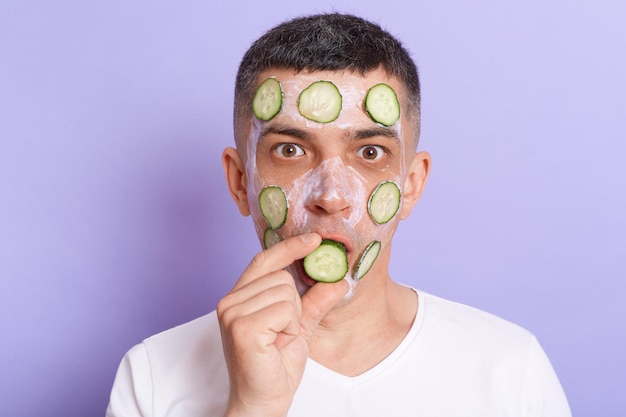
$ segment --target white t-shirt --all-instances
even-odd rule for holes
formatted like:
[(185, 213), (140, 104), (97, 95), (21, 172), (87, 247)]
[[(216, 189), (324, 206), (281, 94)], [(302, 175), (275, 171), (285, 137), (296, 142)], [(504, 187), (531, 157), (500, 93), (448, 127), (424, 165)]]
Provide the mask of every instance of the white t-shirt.
[[(330, 370), (309, 359), (305, 372), (289, 413), (289, 417), (369, 417), (435, 416), (464, 417), (571, 417), (564, 393), (548, 359), (533, 335), (518, 326), (479, 310), (430, 295), (420, 291), (418, 312), (411, 330), (393, 353), (370, 370), (356, 377), (347, 377)], [(112, 391), (106, 417), (211, 417), (224, 415), (228, 396), (228, 376), (223, 354), (216, 314), (212, 313), (149, 338), (129, 351), (121, 362)]]

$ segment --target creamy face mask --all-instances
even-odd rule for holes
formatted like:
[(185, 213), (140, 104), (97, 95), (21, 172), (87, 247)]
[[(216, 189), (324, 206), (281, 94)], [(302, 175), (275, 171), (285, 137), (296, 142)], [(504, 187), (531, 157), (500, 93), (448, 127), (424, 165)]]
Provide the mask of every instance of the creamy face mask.
[[(391, 87), (382, 83), (375, 84), (372, 88), (361, 88), (353, 83), (337, 84), (326, 80), (312, 81), (311, 77), (294, 76), (283, 81), (273, 78), (263, 82), (253, 104), (254, 114), (247, 143), (247, 155), (246, 170), (251, 210), (259, 236), (263, 236), (264, 246), (268, 246), (283, 238), (314, 231), (331, 239), (338, 236), (349, 244), (351, 263), (345, 277), (352, 287), (372, 266), (380, 249), (380, 242), (389, 242), (394, 229), (393, 219), (401, 204), (400, 185), (405, 175), (405, 161), (402, 154), (399, 169), (391, 170), (383, 181), (368, 180), (355, 167), (345, 163), (339, 155), (329, 157), (296, 178), (283, 181), (275, 179), (269, 182), (258, 173), (256, 156), (259, 140), (264, 129), (270, 122), (321, 130), (328, 122), (339, 129), (351, 129), (355, 117), (362, 118), (365, 114), (379, 126), (393, 125), (398, 138), (402, 138), (397, 97)], [(320, 201), (329, 206), (346, 208), (344, 216), (320, 216), (313, 207)], [(267, 213), (281, 209), (285, 210), (286, 222), (277, 227), (268, 221)], [(281, 189), (269, 203), (254, 201), (267, 187)]]

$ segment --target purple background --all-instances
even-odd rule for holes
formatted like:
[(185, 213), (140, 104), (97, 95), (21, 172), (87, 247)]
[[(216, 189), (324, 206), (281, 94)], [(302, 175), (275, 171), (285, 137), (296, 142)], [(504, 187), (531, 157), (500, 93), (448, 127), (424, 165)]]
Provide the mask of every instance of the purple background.
[(239, 216), (225, 189), (220, 161), (221, 150), (232, 143), (231, 114), (233, 79), (240, 57), (251, 42), (274, 23), (305, 13), (331, 10), (355, 12), (378, 22), (404, 40), (420, 67), (423, 86), (423, 132), (421, 148), (431, 152), (434, 163), (425, 196), (397, 236), (392, 268), (394, 278), (429, 292), (482, 308), (518, 323), (535, 333), (551, 358), (577, 416), (622, 416), (626, 414), (625, 378), (626, 178), (626, 3), (622, 1), (415, 1), (312, 2), (304, 6), (290, 0), (241, 1), (51, 1), (4, 0), (0, 4), (0, 410), (2, 416), (103, 416), (115, 370), (125, 351), (147, 336), (211, 311), (258, 249), (250, 220)]

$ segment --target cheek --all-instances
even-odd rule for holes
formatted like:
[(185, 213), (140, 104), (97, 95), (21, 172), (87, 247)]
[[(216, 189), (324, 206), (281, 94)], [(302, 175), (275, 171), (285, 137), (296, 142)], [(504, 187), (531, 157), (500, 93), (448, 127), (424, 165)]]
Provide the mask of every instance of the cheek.
[(247, 191), (248, 201), (252, 218), (259, 237), (262, 237), (265, 231), (268, 227), (267, 223), (263, 217), (260, 210), (258, 198), (261, 191), (266, 185), (271, 185), (264, 183), (258, 174), (256, 159), (258, 140), (264, 123), (252, 116), (250, 123), (250, 130), (247, 142), (247, 156), (246, 163)]

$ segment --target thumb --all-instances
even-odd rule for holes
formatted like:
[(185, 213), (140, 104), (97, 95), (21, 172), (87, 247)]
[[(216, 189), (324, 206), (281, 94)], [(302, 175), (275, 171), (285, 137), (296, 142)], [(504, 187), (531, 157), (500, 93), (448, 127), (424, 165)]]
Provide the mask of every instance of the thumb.
[(321, 321), (333, 307), (343, 300), (349, 289), (349, 284), (344, 278), (338, 282), (334, 283), (317, 283), (306, 292), (302, 298), (302, 312), (301, 321), (302, 329), (306, 332), (307, 338), (311, 333), (314, 327), (318, 325)]

